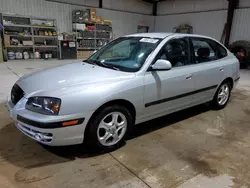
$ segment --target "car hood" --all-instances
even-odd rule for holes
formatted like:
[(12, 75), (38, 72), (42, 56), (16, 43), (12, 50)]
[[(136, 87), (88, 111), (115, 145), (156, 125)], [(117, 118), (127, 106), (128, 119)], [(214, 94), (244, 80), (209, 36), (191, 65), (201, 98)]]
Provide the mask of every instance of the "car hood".
[(53, 90), (61, 88), (70, 87), (77, 85), (93, 84), (97, 83), (99, 84), (104, 83), (106, 84), (110, 82), (111, 83), (125, 79), (129, 79), (134, 77), (136, 73), (129, 73), (115, 70), (102, 67), (81, 62), (77, 63), (74, 63), (56, 67), (41, 71), (30, 74), (20, 78), (17, 84), (24, 90), (25, 94), (30, 94), (35, 92), (35, 93), (49, 90)]

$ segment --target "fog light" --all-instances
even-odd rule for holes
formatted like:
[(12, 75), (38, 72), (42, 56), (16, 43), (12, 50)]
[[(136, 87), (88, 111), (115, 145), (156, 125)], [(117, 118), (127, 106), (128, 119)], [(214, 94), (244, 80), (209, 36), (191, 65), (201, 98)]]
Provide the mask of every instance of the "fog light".
[(36, 140), (40, 141), (43, 140), (43, 135), (39, 133), (36, 133), (34, 136)]

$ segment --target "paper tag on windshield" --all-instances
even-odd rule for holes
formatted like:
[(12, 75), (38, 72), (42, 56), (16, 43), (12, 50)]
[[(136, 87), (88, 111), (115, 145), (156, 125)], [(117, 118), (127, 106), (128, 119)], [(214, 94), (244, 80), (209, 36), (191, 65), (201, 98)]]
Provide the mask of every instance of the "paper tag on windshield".
[(143, 38), (139, 41), (142, 42), (152, 43), (156, 43), (160, 40), (156, 39), (148, 38)]

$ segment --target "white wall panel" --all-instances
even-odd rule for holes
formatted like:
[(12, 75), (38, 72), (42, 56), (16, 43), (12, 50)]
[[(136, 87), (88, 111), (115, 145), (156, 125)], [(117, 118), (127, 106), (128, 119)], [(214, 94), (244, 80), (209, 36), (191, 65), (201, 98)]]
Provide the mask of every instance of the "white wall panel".
[(78, 5), (89, 6), (94, 7), (98, 7), (99, 5), (99, 0), (48, 0), (48, 1), (65, 3)]
[(250, 7), (250, 1), (248, 0), (240, 0), (239, 5), (239, 7)]
[(226, 16), (227, 12), (225, 11), (215, 11), (211, 12), (192, 13), (184, 14), (172, 15), (158, 16), (156, 17), (155, 30), (157, 32), (172, 32), (174, 27), (175, 27), (181, 24), (189, 24), (194, 27), (193, 28), (195, 34), (199, 34), (203, 35), (210, 36), (219, 40), (220, 40), (226, 20)]
[(141, 21), (142, 22), (146, 25), (151, 27), (149, 28), (150, 32), (153, 32), (154, 30), (154, 17), (152, 16), (135, 14), (123, 12), (106, 10), (104, 9), (100, 9), (99, 11), (98, 9), (98, 14), (104, 18), (110, 19), (112, 20), (112, 24), (115, 36), (114, 35), (115, 38), (128, 34), (136, 33), (137, 31), (137, 26), (140, 25)]
[(227, 0), (166, 0), (168, 1), (159, 2), (158, 5), (158, 15), (167, 14), (184, 13), (191, 12), (195, 12), (213, 10), (226, 9), (228, 4), (227, 5)]
[(237, 9), (235, 13), (235, 14), (233, 22), (231, 37), (231, 42), (233, 42), (239, 40), (246, 40), (250, 41), (250, 25), (249, 23), (250, 9)]
[(146, 14), (152, 14), (152, 9), (153, 7), (151, 3), (144, 2), (141, 0), (103, 0), (103, 8), (111, 9), (116, 10), (121, 10), (125, 11), (141, 13)]
[[(0, 0), (0, 13), (12, 13), (36, 17), (56, 19), (59, 32), (70, 32), (72, 29), (72, 10), (76, 10), (88, 8), (90, 7), (78, 6), (67, 4), (52, 2), (41, 0)], [(150, 26), (150, 30), (153, 31), (154, 29), (154, 17), (145, 15), (129, 13), (102, 9), (97, 9), (97, 14), (103, 17), (103, 18), (113, 20), (113, 25), (115, 37), (133, 33), (137, 31), (137, 27), (142, 21), (146, 25)]]
[(195, 11), (205, 11), (210, 10), (227, 9), (228, 7), (228, 0), (195, 0)]

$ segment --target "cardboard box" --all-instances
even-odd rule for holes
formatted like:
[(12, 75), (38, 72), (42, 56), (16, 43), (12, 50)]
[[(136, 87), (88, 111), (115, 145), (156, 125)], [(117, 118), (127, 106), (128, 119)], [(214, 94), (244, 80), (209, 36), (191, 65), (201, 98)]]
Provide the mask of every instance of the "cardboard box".
[(8, 35), (4, 35), (4, 44), (6, 47), (10, 46), (10, 37)]
[(74, 11), (73, 14), (72, 18), (74, 22), (81, 22), (79, 23), (85, 22), (89, 22), (90, 20), (90, 13), (88, 9), (86, 10), (82, 10)]
[(63, 35), (64, 40), (74, 40), (75, 36), (73, 34), (69, 34), (65, 33)]
[(77, 51), (77, 59), (86, 59), (90, 57), (93, 53), (95, 51)]
[(96, 13), (96, 9), (90, 9), (90, 20), (92, 21), (96, 21), (96, 15), (97, 17)]
[(0, 63), (3, 63), (3, 53), (2, 44), (2, 40), (0, 38)]
[(96, 16), (96, 22), (102, 22), (102, 18), (100, 16)]
[(77, 24), (73, 24), (73, 27), (74, 29), (84, 31), (86, 28), (86, 24), (82, 24), (76, 23)]
[(26, 46), (32, 46), (33, 45), (33, 41), (23, 41), (23, 45)]

